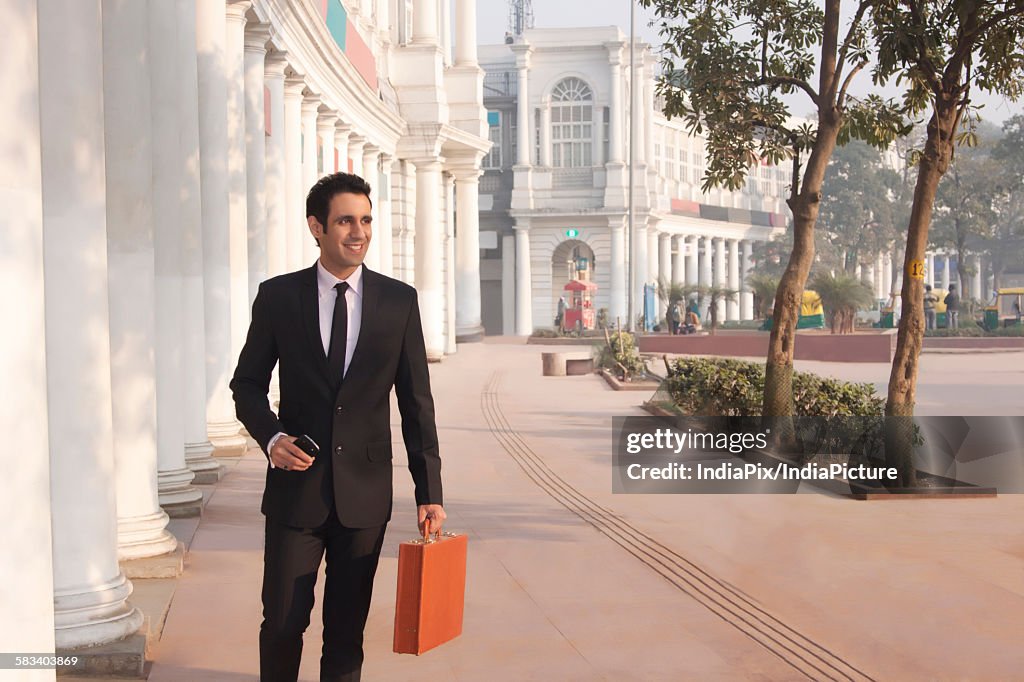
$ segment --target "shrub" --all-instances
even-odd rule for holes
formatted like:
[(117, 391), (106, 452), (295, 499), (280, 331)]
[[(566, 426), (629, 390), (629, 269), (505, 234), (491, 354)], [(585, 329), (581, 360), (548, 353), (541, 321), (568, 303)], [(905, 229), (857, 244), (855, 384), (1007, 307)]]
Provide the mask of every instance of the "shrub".
[(619, 331), (609, 334), (605, 342), (595, 346), (596, 360), (598, 367), (608, 370), (623, 380), (646, 373), (646, 367), (638, 352), (633, 335), (625, 331)]

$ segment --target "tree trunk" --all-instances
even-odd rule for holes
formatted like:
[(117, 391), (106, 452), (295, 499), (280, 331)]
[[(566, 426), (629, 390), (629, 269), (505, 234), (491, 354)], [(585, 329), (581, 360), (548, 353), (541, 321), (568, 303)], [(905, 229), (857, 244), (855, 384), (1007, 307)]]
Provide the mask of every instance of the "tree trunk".
[(924, 328), (923, 294), (924, 280), (911, 277), (912, 263), (924, 260), (931, 217), (938, 183), (948, 168), (952, 154), (957, 116), (956, 98), (944, 93), (936, 98), (933, 114), (929, 123), (925, 151), (921, 158), (909, 224), (904, 263), (902, 293), (902, 314), (899, 325), (896, 349), (889, 382), (886, 406), (885, 451), (887, 466), (896, 467), (899, 475), (894, 487), (912, 487), (917, 484), (913, 460), (913, 423), (919, 355), (922, 344)]

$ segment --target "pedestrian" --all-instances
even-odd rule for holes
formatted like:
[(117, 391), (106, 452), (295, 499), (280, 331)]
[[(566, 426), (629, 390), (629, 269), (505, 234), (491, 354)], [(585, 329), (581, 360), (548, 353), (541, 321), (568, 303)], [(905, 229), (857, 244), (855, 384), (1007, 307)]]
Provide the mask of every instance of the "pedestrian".
[(958, 320), (960, 299), (957, 293), (955, 284), (950, 284), (948, 288), (948, 293), (945, 297), (944, 302), (947, 308), (947, 327), (951, 329), (958, 329)]
[(935, 306), (938, 301), (938, 297), (932, 292), (932, 286), (926, 284), (923, 302), (927, 330), (934, 330), (936, 325), (936, 313)]
[(678, 299), (671, 304), (669, 311), (669, 321), (670, 331), (672, 335), (678, 335), (680, 331), (680, 327), (682, 319), (682, 314), (680, 308), (680, 304)]
[[(293, 682), (297, 679), (303, 643), (314, 601), (314, 585), (325, 551), (327, 560), (323, 610), (323, 640), (320, 681), (359, 681), (363, 659), (363, 637), (379, 555), (392, 509), (392, 455), (389, 393), (395, 388), (415, 497), (420, 534), (436, 532), (443, 526), (441, 466), (428, 369), (416, 291), (408, 285), (368, 269), (362, 263), (372, 236), (370, 187), (360, 176), (339, 172), (319, 179), (306, 199), (307, 225), (321, 252), (312, 267), (263, 281), (253, 302), (250, 328), (231, 383), (237, 415), (269, 460), (261, 509), (266, 518), (262, 595), (263, 615), (259, 636), (261, 682)], [(271, 410), (267, 394), (275, 365), (279, 370), (280, 398), (278, 414)]]
[(563, 323), (564, 325), (564, 318), (566, 307), (566, 302), (564, 296), (560, 296), (557, 305), (555, 324), (556, 328), (561, 331), (564, 330)]

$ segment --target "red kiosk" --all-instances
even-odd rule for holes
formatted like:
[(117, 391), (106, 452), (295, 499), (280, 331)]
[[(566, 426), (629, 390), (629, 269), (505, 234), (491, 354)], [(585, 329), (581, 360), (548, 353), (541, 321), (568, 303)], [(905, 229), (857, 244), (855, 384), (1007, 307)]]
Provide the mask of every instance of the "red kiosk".
[(588, 280), (574, 279), (565, 284), (564, 290), (568, 293), (563, 322), (563, 328), (567, 330), (593, 330), (596, 325), (596, 316), (592, 298), (593, 294), (598, 288), (596, 284)]

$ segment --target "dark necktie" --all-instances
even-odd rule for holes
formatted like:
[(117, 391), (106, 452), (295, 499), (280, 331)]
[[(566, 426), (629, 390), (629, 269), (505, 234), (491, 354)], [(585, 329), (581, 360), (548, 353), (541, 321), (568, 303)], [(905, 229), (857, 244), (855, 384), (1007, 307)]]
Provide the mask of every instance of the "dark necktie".
[(328, 361), (331, 383), (336, 386), (340, 385), (343, 377), (346, 352), (348, 317), (345, 293), (349, 287), (348, 282), (339, 282), (335, 287), (337, 294), (333, 316), (331, 335), (329, 343)]

